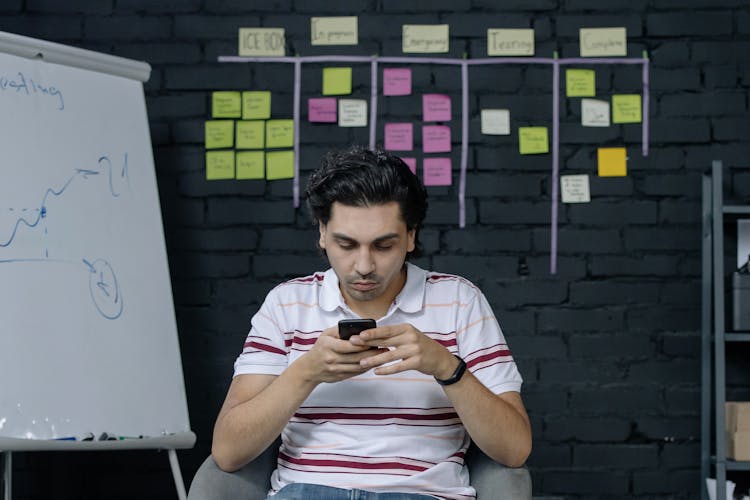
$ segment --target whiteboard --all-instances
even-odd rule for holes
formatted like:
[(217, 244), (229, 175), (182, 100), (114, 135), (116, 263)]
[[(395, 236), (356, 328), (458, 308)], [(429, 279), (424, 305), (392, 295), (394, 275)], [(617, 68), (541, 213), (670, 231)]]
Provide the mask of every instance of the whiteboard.
[[(0, 437), (40, 440), (106, 432), (124, 436), (161, 436), (190, 430), (161, 215), (142, 82), (129, 78), (0, 52), (0, 110), (3, 121), (0, 137)], [(73, 53), (97, 54), (72, 48)], [(121, 59), (100, 55), (105, 60)]]

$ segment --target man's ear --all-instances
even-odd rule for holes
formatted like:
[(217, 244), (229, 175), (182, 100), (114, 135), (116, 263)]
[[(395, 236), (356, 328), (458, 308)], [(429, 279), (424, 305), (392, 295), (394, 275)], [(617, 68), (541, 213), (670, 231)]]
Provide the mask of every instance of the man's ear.
[(319, 240), (318, 244), (321, 249), (325, 249), (325, 243), (326, 225), (319, 221)]
[(407, 252), (411, 252), (414, 251), (415, 247), (416, 235), (416, 229), (412, 229), (407, 231)]

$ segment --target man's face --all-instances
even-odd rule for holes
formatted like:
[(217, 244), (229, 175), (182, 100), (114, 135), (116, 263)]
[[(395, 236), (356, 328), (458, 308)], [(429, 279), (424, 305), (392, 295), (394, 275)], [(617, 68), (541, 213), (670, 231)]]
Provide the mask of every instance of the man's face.
[(403, 287), (405, 276), (402, 271), (407, 253), (415, 249), (415, 230), (408, 230), (401, 216), (399, 205), (395, 202), (363, 207), (347, 206), (334, 201), (331, 210), (331, 216), (327, 225), (319, 224), (320, 235), (319, 246), (325, 250), (330, 263), (340, 281), (340, 289), (349, 306), (357, 312), (358, 303), (373, 301), (387, 307)]

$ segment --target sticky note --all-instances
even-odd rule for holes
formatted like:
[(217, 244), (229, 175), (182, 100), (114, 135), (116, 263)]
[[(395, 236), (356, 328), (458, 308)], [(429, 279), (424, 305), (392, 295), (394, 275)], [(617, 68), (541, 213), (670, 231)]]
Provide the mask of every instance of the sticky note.
[(266, 148), (276, 148), (293, 147), (294, 143), (294, 121), (289, 119), (282, 119), (280, 120), (269, 120), (265, 122), (266, 126)]
[(330, 67), (323, 69), (323, 84), (322, 91), (323, 95), (349, 95), (352, 91), (352, 67)]
[(339, 121), (338, 123), (340, 127), (366, 127), (368, 122), (367, 115), (367, 101), (356, 99), (339, 99), (338, 104), (338, 114)]
[(384, 145), (385, 149), (391, 151), (411, 151), (413, 148), (413, 123), (386, 123), (384, 127), (384, 137), (385, 135)]
[(310, 122), (331, 123), (337, 123), (337, 98), (310, 98), (308, 101), (308, 118)]
[(640, 123), (642, 119), (641, 106), (641, 96), (637, 94), (633, 95), (621, 94), (623, 95), (612, 95), (612, 123)]
[(212, 93), (212, 118), (241, 118), (241, 101), (240, 92), (228, 91), (217, 91)]
[(480, 114), (481, 118), (481, 133), (488, 135), (510, 135), (510, 127), (509, 110), (505, 109), (482, 109)]
[(412, 72), (410, 68), (385, 68), (383, 71), (383, 96), (401, 96), (410, 95), (412, 91)]
[(585, 57), (610, 56), (627, 56), (626, 28), (622, 27), (615, 28), (581, 28), (579, 31), (579, 36), (580, 56)]
[(234, 120), (210, 120), (205, 122), (205, 145), (206, 149), (226, 148), (234, 146)]
[(423, 103), (423, 121), (428, 122), (433, 122), (438, 121), (443, 122), (451, 120), (451, 100), (449, 96), (442, 94), (424, 94), (422, 99)]
[(227, 151), (224, 150), (220, 151), (206, 151), (206, 179), (209, 180), (232, 179), (235, 177), (235, 152), (231, 150)]
[(583, 98), (585, 99), (581, 99), (581, 122), (582, 126), (593, 127), (606, 127), (610, 126), (610, 105), (608, 101), (589, 99)]
[(239, 28), (239, 33), (238, 37), (239, 43), (238, 52), (239, 56), (285, 56), (285, 32), (284, 28)]
[(412, 157), (401, 157), (402, 161), (407, 164), (412, 172), (416, 175), (416, 158)]
[(244, 151), (236, 153), (236, 178), (240, 180), (255, 179), (263, 179), (265, 175), (265, 156), (263, 151)]
[(270, 118), (271, 114), (271, 91), (244, 91), (242, 94), (242, 118), (246, 120), (262, 120)]
[(566, 69), (566, 93), (567, 97), (592, 97), (596, 95), (595, 86), (595, 71), (588, 69)]
[(441, 158), (425, 158), (423, 162), (423, 182), (425, 186), (447, 186), (452, 184), (451, 167), (451, 159), (449, 158), (439, 157)]
[(405, 53), (447, 53), (449, 50), (449, 25), (444, 24), (440, 25), (402, 25), (402, 51)]
[(598, 175), (602, 177), (619, 177), (627, 175), (626, 160), (626, 148), (598, 148), (597, 152), (598, 162)]
[(311, 17), (311, 45), (358, 45), (358, 18), (355, 16), (339, 16), (335, 17)]
[(266, 180), (288, 179), (294, 177), (294, 152), (290, 150), (291, 151), (274, 151), (266, 153)]
[(451, 152), (451, 132), (450, 127), (442, 125), (427, 125), (422, 127), (422, 137), (423, 151), (426, 153), (430, 153)]
[(562, 175), (560, 179), (561, 198), (563, 203), (583, 203), (590, 202), (589, 175)]
[(247, 121), (240, 120), (236, 122), (236, 149), (263, 149), (265, 143), (264, 138), (265, 122), (261, 120)]
[(540, 154), (549, 152), (548, 139), (548, 132), (547, 127), (519, 127), (519, 146), (520, 154)]
[(487, 29), (487, 56), (534, 56), (534, 29)]

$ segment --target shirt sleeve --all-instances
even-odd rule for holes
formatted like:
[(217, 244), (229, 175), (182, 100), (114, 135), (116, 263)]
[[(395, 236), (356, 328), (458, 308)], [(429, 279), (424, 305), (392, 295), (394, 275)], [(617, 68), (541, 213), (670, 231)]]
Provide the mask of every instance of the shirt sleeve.
[(278, 313), (280, 308), (276, 290), (271, 290), (261, 307), (251, 320), (251, 329), (244, 343), (242, 352), (234, 363), (234, 376), (245, 374), (263, 374), (280, 375), (288, 365), (288, 356), (289, 350), (286, 344), (286, 336), (282, 319)]

